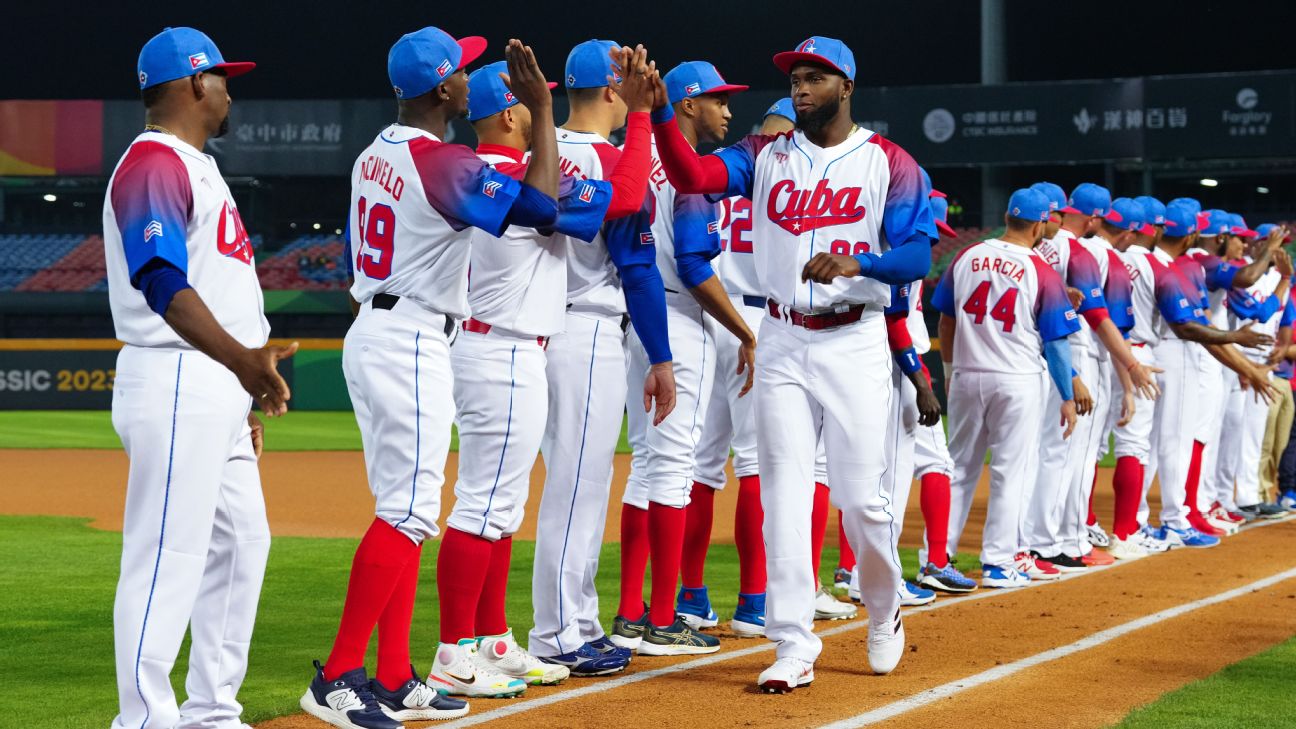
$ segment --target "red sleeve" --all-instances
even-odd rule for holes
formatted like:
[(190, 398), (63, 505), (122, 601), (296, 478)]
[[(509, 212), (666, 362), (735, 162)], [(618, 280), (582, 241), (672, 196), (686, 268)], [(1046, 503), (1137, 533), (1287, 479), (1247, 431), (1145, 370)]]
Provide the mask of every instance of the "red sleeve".
[(1088, 323), (1092, 329), (1097, 329), (1102, 322), (1111, 318), (1107, 307), (1097, 307), (1082, 312), (1082, 315)]
[(911, 335), (907, 325), (907, 312), (886, 315), (886, 324), (889, 346), (892, 352), (901, 352), (913, 346)]
[(678, 192), (700, 194), (721, 194), (727, 191), (729, 184), (729, 172), (723, 161), (715, 155), (698, 155), (679, 130), (676, 119), (672, 118), (668, 121), (653, 127), (659, 154), (668, 178)]
[(612, 199), (605, 216), (608, 220), (624, 217), (639, 211), (647, 191), (647, 183), (651, 168), (651, 145), (650, 141), (651, 127), (648, 112), (635, 112), (628, 115), (626, 143), (609, 175), (606, 171), (609, 158), (603, 158), (600, 150), (601, 161), (604, 165), (605, 179), (613, 186)]

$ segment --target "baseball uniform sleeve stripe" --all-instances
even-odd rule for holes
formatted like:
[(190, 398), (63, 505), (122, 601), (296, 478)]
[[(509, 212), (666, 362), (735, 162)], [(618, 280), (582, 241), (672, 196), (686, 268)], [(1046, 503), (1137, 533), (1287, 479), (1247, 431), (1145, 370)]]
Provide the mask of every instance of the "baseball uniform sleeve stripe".
[(121, 236), (130, 278), (134, 285), (141, 268), (152, 259), (160, 257), (184, 273), (188, 273), (188, 253), (186, 245), (186, 231), (193, 209), (193, 198), (188, 171), (173, 148), (157, 142), (141, 142), (133, 145), (118, 169), (111, 192), (113, 210)]

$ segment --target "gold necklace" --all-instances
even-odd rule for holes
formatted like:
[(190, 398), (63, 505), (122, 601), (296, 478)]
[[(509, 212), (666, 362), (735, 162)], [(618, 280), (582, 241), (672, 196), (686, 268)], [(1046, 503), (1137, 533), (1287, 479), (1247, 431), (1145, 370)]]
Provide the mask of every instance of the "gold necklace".
[(144, 128), (145, 131), (151, 131), (163, 133), (175, 136), (175, 133), (160, 125), (152, 124), (146, 124)]

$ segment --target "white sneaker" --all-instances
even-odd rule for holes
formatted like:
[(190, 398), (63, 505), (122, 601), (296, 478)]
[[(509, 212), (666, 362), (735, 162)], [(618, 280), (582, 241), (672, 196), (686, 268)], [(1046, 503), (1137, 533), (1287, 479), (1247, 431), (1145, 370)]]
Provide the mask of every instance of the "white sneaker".
[(905, 647), (905, 633), (898, 609), (894, 618), (880, 625), (870, 622), (868, 638), (868, 658), (871, 669), (878, 675), (888, 674), (895, 669), (903, 655)]
[(568, 667), (542, 661), (521, 648), (516, 642), (510, 628), (504, 635), (479, 637), (477, 654), (475, 659), (478, 665), (484, 666), (504, 675), (520, 679), (529, 685), (550, 685), (558, 683), (569, 677), (570, 671)]
[(1136, 540), (1138, 544), (1144, 548), (1149, 554), (1153, 554), (1167, 552), (1171, 546), (1168, 542), (1160, 538), (1154, 530), (1145, 525), (1140, 531), (1133, 534), (1130, 538)]
[(778, 658), (773, 665), (762, 672), (758, 678), (758, 686), (763, 692), (780, 694), (792, 692), (796, 687), (808, 687), (814, 680), (813, 664), (793, 657)]
[(1111, 538), (1111, 544), (1107, 551), (1113, 557), (1119, 560), (1127, 560), (1140, 558), (1148, 556), (1149, 552), (1142, 545), (1137, 538), (1137, 533), (1125, 539), (1122, 539), (1113, 535)]
[(1236, 534), (1239, 530), (1239, 525), (1229, 520), (1215, 517), (1208, 514), (1205, 518), (1208, 524), (1223, 532), (1226, 536)]
[(857, 614), (857, 606), (841, 601), (829, 593), (821, 586), (815, 596), (815, 611), (814, 620), (842, 620), (854, 618)]
[(477, 659), (477, 640), (463, 639), (456, 644), (442, 643), (438, 648), (427, 683), (440, 693), (473, 697), (507, 698), (519, 695), (525, 691), (527, 685), (521, 680), (498, 672), (485, 663)]
[(1110, 536), (1098, 522), (1092, 525), (1086, 525), (1087, 537), (1090, 544), (1096, 547), (1106, 547), (1110, 546)]

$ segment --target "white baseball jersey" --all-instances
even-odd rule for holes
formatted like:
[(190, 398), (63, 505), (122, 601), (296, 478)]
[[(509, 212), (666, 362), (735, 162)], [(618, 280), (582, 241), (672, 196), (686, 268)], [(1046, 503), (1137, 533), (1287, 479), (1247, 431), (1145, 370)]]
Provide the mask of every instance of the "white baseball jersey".
[[(612, 314), (625, 314), (626, 308), (620, 282), (604, 239), (601, 233), (590, 244), (561, 235), (567, 242), (567, 304), (572, 307)], [(606, 178), (614, 168), (620, 154), (619, 150), (598, 134), (573, 131), (557, 128), (557, 137), (561, 173), (578, 179), (601, 180)]]
[[(1271, 268), (1246, 290), (1234, 289), (1228, 295), (1232, 319), (1235, 323), (1234, 329), (1254, 321), (1253, 330), (1276, 338), (1287, 300), (1287, 295), (1278, 296), (1276, 290), (1283, 277), (1273, 268)], [(1240, 348), (1244, 355), (1256, 363), (1265, 364), (1273, 345), (1264, 345), (1257, 348)]]
[(496, 170), (463, 145), (445, 144), (427, 131), (395, 123), (382, 131), (357, 159), (351, 175), (352, 187), (348, 231), (354, 274), (351, 296), (363, 304), (380, 292), (411, 299), (427, 309), (459, 319), (468, 316), (467, 292), (471, 234), (466, 229), (473, 226), (497, 236), (504, 233), (507, 213), (520, 190), (519, 182)]
[(891, 300), (890, 285), (866, 276), (842, 277), (827, 285), (801, 281), (801, 272), (808, 261), (819, 252), (853, 255), (869, 252), (880, 254), (921, 234), (934, 239), (937, 235), (919, 168), (910, 155), (894, 143), (869, 130), (857, 128), (842, 143), (826, 149), (811, 143), (800, 130), (778, 135), (750, 135), (717, 153), (728, 169), (728, 194), (745, 196), (753, 201), (752, 230), (756, 270), (762, 293), (782, 305), (806, 312), (862, 303), (886, 306)]
[(909, 285), (908, 297), (909, 309), (906, 322), (912, 343), (917, 354), (921, 355), (931, 351), (931, 342), (923, 311), (922, 299), (923, 281), (919, 280)]
[(713, 263), (727, 292), (732, 295), (751, 296), (763, 296), (756, 270), (752, 234), (752, 204), (750, 200), (741, 196), (731, 196), (719, 201), (719, 217), (721, 241), (721, 254)]
[[(1080, 291), (1085, 296), (1080, 308), (1081, 313), (1095, 307), (1106, 307), (1103, 291), (1104, 271), (1091, 253), (1070, 231), (1060, 228), (1054, 237), (1040, 242), (1033, 250), (1054, 269), (1067, 285)], [(1094, 344), (1088, 322), (1081, 317), (1078, 321), (1080, 329), (1069, 338), (1074, 357), (1089, 353)]]
[(142, 267), (157, 258), (181, 270), (223, 329), (246, 347), (260, 347), (266, 343), (269, 331), (251, 245), (232, 196), (213, 159), (172, 134), (144, 132), (134, 140), (118, 164), (108, 184), (103, 213), (104, 241), (110, 304), (117, 338), (130, 345), (192, 349), (147, 303), (142, 292), (133, 285)]
[(963, 250), (945, 271), (933, 295), (933, 303), (944, 315), (956, 318), (957, 329), (952, 356), (953, 365), (960, 370), (1027, 374), (1044, 372), (1042, 343), (1078, 331), (1077, 315), (1071, 305), (1061, 278), (1043, 259), (1028, 249), (996, 239), (989, 239)]
[[(578, 180), (564, 176), (560, 178), (559, 217), (553, 226), (565, 234), (555, 234), (513, 225), (498, 238), (483, 230), (473, 230), (469, 273), (468, 302), (473, 319), (519, 334), (534, 336), (550, 336), (563, 330), (565, 316), (568, 234), (579, 243), (597, 237), (611, 199), (611, 184), (600, 180)], [(511, 177), (522, 179), (527, 167), (523, 153), (506, 147), (483, 145), (478, 150), (482, 159)]]
[[(704, 280), (694, 280), (700, 274), (696, 267), (704, 259), (708, 262), (720, 253), (719, 224), (716, 215), (716, 204), (709, 201), (705, 196), (696, 194), (679, 194), (666, 178), (654, 143), (652, 147), (652, 173), (649, 180), (649, 190), (652, 196), (651, 229), (656, 248), (656, 264), (666, 289), (678, 293), (698, 285)], [(694, 266), (693, 270), (683, 270), (688, 265)], [(682, 274), (689, 276), (686, 281)]]
[[(1098, 236), (1086, 236), (1078, 241), (1090, 254), (1098, 266), (1099, 278), (1104, 291), (1104, 300), (1107, 305), (1109, 316), (1115, 316), (1113, 302), (1107, 301), (1106, 296), (1111, 273), (1110, 267), (1111, 261), (1110, 252), (1115, 250), (1107, 240)], [(1110, 355), (1105, 346), (1086, 321), (1084, 325), (1082, 335), (1090, 340), (1088, 350), (1101, 360), (1110, 360)]]
[(1121, 255), (1132, 283), (1132, 304), (1134, 312), (1134, 326), (1130, 333), (1130, 339), (1133, 343), (1154, 346), (1167, 336), (1173, 336), (1169, 328), (1169, 324), (1190, 321), (1205, 323), (1200, 310), (1191, 300), (1185, 291), (1188, 284), (1176, 268), (1168, 266), (1151, 251), (1142, 247), (1132, 246)]

